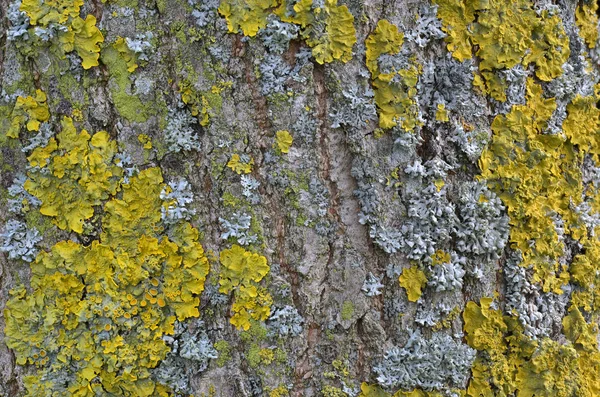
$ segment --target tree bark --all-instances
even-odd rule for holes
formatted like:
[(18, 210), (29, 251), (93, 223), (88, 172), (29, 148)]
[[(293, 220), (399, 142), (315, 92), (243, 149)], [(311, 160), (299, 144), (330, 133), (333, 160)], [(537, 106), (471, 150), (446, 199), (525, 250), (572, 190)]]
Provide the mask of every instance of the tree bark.
[[(43, 395), (60, 389), (68, 395), (159, 395), (159, 383), (168, 395), (221, 396), (312, 396), (439, 395), (591, 396), (600, 389), (593, 375), (600, 366), (594, 286), (596, 270), (596, 206), (599, 117), (596, 1), (566, 1), (368, 0), (313, 1), (304, 23), (294, 1), (88, 0), (67, 15), (52, 24), (33, 22), (36, 9), (49, 18), (41, 2), (0, 0), (0, 141), (2, 173), (0, 264), (0, 396)], [(108, 359), (85, 381), (89, 394), (73, 393), (79, 362), (70, 367), (50, 352), (49, 363), (18, 365), (17, 335), (9, 335), (5, 307), (17, 299), (10, 292), (23, 284), (30, 295), (40, 255), (69, 240), (87, 250), (95, 243), (109, 245), (110, 202), (123, 199), (129, 180), (154, 167), (160, 171), (162, 217), (152, 238), (176, 240), (176, 225), (190, 223), (198, 233), (210, 268), (198, 301), (199, 314), (176, 321), (175, 334), (164, 339), (169, 351), (153, 364), (144, 364), (153, 391), (108, 391), (106, 372), (122, 377), (125, 365), (107, 371)], [(59, 222), (71, 212), (60, 188), (37, 195), (28, 188), (17, 194), (14, 187), (43, 176), (30, 157), (65, 130), (64, 117), (72, 118), (77, 133), (106, 131), (121, 155), (131, 157), (113, 191), (94, 201), (80, 233), (74, 225)], [(251, 319), (248, 331), (235, 324), (240, 287), (224, 288), (224, 253), (236, 246), (266, 258), (269, 273), (251, 283), (273, 301), (265, 304), (268, 314)], [(29, 237), (8, 235), (10, 220), (39, 233), (29, 260), (18, 250)], [(48, 107), (48, 118), (17, 108), (20, 97)], [(115, 324), (92, 344), (134, 334)], [(28, 375), (50, 374), (54, 386), (26, 387)], [(355, 39), (347, 52), (335, 29), (351, 29)], [(96, 20), (79, 34), (73, 21), (79, 17)], [(84, 321), (88, 329), (103, 324), (99, 316)], [(334, 54), (331, 60), (319, 58), (319, 45)], [(385, 126), (383, 119), (391, 107), (395, 126)], [(86, 171), (73, 178), (74, 186), (84, 186), (84, 179)], [(57, 206), (58, 214), (40, 213), (45, 205)], [(34, 140), (46, 127), (50, 133), (41, 144)], [(84, 273), (77, 274), (85, 290), (92, 293)], [(52, 160), (69, 152), (64, 148), (47, 155)], [(74, 32), (72, 50), (65, 43), (67, 32)], [(259, 33), (249, 34), (245, 27), (257, 23)], [(192, 192), (191, 202), (172, 202)], [(182, 353), (188, 340), (195, 356)], [(554, 362), (563, 359), (566, 365), (554, 371)], [(54, 172), (55, 187), (66, 182)], [(246, 272), (255, 272), (259, 262), (251, 262)], [(168, 211), (183, 210), (170, 222)], [(384, 20), (392, 27), (383, 39)], [(37, 96), (38, 90), (47, 96), (46, 105)], [(161, 285), (170, 272), (156, 276)], [(14, 37), (19, 22), (26, 30)], [(278, 10), (287, 6), (288, 21)], [(46, 41), (41, 30), (54, 31)], [(342, 19), (351, 14), (351, 27)]]

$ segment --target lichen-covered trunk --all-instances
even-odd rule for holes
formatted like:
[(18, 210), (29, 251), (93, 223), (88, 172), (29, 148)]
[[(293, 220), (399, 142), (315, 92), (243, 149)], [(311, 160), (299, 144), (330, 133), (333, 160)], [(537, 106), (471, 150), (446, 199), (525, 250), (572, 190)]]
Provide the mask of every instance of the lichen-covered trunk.
[(157, 396), (491, 397), (591, 397), (600, 395), (598, 332), (600, 268), (600, 66), (597, 1), (488, 0), (0, 0), (0, 396)]

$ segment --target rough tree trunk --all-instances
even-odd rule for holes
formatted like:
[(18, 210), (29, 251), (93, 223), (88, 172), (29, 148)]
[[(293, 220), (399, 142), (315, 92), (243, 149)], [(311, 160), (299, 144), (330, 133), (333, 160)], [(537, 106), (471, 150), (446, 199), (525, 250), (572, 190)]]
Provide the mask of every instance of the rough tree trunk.
[(600, 354), (597, 343), (598, 308), (595, 289), (600, 268), (598, 179), (600, 144), (596, 1), (473, 0), (221, 0), (0, 0), (0, 231), (0, 396), (359, 396), (600, 396)]

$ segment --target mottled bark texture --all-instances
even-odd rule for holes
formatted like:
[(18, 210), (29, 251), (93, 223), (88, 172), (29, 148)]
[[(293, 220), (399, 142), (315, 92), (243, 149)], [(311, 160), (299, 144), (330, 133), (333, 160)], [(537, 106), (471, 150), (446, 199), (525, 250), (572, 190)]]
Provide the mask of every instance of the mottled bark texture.
[(597, 342), (598, 301), (595, 292), (600, 268), (599, 213), (600, 100), (597, 0), (434, 0), (0, 0), (0, 396), (413, 396), (600, 396), (600, 355)]

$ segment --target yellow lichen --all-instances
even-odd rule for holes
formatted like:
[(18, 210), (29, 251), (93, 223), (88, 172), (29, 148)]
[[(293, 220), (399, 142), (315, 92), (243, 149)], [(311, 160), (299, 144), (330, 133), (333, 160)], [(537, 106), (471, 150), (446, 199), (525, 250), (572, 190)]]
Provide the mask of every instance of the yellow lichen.
[(598, 14), (597, 16), (598, 7), (597, 0), (588, 0), (579, 5), (576, 10), (575, 19), (576, 24), (579, 28), (579, 35), (582, 37), (589, 48), (595, 48), (598, 37)]
[(404, 34), (399, 31), (397, 27), (386, 20), (380, 20), (374, 32), (367, 38), (365, 43), (366, 47), (366, 64), (371, 74), (374, 78), (380, 75), (378, 59), (381, 55), (388, 54), (398, 54), (404, 41)]
[(417, 126), (422, 124), (419, 118), (419, 112), (416, 100), (416, 88), (420, 71), (418, 66), (414, 63), (403, 69), (390, 71), (384, 74), (380, 69), (378, 62), (380, 55), (394, 55), (400, 52), (403, 42), (404, 35), (399, 31), (397, 27), (386, 20), (380, 20), (375, 30), (366, 38), (366, 63), (371, 75), (379, 117), (379, 126), (384, 129), (390, 128), (399, 124), (405, 131), (411, 131)]
[(191, 115), (197, 117), (201, 126), (207, 126), (209, 123), (209, 113), (210, 107), (208, 101), (205, 96), (200, 93), (194, 88), (193, 84), (186, 80), (183, 80), (179, 85), (179, 92), (181, 93), (182, 101), (189, 106)]
[(23, 187), (42, 202), (40, 213), (53, 218), (54, 223), (61, 229), (83, 233), (83, 222), (94, 215), (94, 206), (99, 205), (110, 196), (116, 193), (122, 172), (115, 162), (117, 150), (116, 143), (109, 140), (108, 132), (102, 131), (91, 136), (85, 129), (78, 133), (71, 118), (65, 116), (62, 121), (62, 131), (54, 138), (50, 138), (48, 146), (36, 148), (28, 158), (30, 164), (33, 168), (28, 173), (28, 179)]
[(291, 147), (293, 142), (293, 138), (289, 132), (289, 131), (285, 130), (281, 130), (276, 132), (276, 145), (278, 150), (282, 153), (288, 153), (290, 148)]
[[(160, 193), (164, 188), (160, 168), (147, 168), (125, 182), (113, 160), (117, 146), (104, 131), (91, 136), (84, 130), (78, 134), (70, 118), (64, 117), (62, 131), (46, 147), (36, 149), (30, 158), (36, 168), (31, 171), (25, 188), (42, 200), (42, 212), (55, 218), (57, 225), (81, 233), (81, 220), (94, 214), (93, 206), (103, 206), (101, 238), (86, 246), (70, 240), (57, 242), (48, 252), (41, 252), (31, 265), (30, 292), (20, 285), (13, 289), (5, 311), (6, 325), (5, 332), (7, 345), (15, 351), (18, 363), (36, 365), (35, 373), (23, 379), (29, 396), (54, 395), (94, 396), (100, 394), (139, 396), (167, 396), (168, 388), (154, 383), (149, 371), (163, 359), (170, 350), (162, 336), (174, 334), (174, 321), (199, 316), (199, 299), (210, 266), (198, 239), (198, 231), (188, 223), (183, 221), (171, 226), (168, 238), (161, 227), (161, 204)], [(48, 375), (61, 373), (60, 383), (53, 383)], [(123, 198), (113, 198), (103, 203), (120, 189)]]
[(60, 35), (60, 41), (65, 52), (76, 50), (78, 55), (82, 58), (82, 68), (87, 69), (99, 65), (100, 48), (98, 44), (104, 41), (104, 37), (100, 31), (96, 26), (96, 18), (92, 15), (87, 15), (85, 21), (79, 17), (74, 18), (67, 32)]
[(476, 53), (481, 60), (480, 70), (490, 70), (504, 68), (511, 68), (521, 62), (526, 52), (532, 44), (532, 29), (536, 26), (537, 16), (529, 0), (517, 0), (508, 2), (501, 0), (491, 0), (487, 2), (480, 2), (477, 8), (477, 23), (473, 25), (472, 44), (480, 46)]
[(543, 10), (538, 14), (533, 8), (532, 2), (528, 0), (505, 1), (501, 0), (480, 1), (476, 0), (435, 0), (438, 7), (438, 16), (442, 21), (443, 29), (447, 34), (448, 49), (456, 59), (462, 61), (471, 58), (472, 48), (477, 48), (476, 55), (480, 58), (479, 69), (482, 75), (473, 83), (497, 100), (505, 101), (505, 84), (497, 74), (498, 70), (511, 68), (519, 64), (526, 66), (533, 62), (536, 66), (536, 76), (543, 81), (550, 81), (562, 74), (562, 66), (567, 60), (570, 54), (569, 40), (559, 15), (552, 10)]
[(136, 70), (138, 66), (137, 61), (137, 57), (136, 53), (129, 48), (126, 41), (123, 37), (118, 37), (113, 44), (113, 46), (119, 53), (125, 61), (127, 65), (127, 71), (132, 73)]
[(427, 279), (425, 273), (416, 266), (411, 267), (403, 270), (403, 271), (399, 278), (399, 283), (406, 291), (409, 301), (413, 302), (417, 302), (421, 296), (423, 287), (427, 284)]
[(31, 25), (36, 25), (47, 26), (53, 23), (56, 24), (63, 24), (71, 18), (78, 17), (80, 9), (84, 2), (83, 0), (22, 0), (20, 10), (25, 12), (29, 18)]
[(252, 165), (254, 164), (254, 160), (251, 158), (246, 162), (242, 161), (240, 155), (236, 153), (237, 154), (233, 154), (231, 158), (227, 164), (227, 168), (228, 167), (238, 174), (249, 174), (252, 170)]
[(229, 31), (233, 33), (241, 32), (246, 36), (253, 37), (262, 29), (266, 27), (269, 15), (273, 13), (280, 17), (282, 21), (296, 24), (300, 26), (300, 35), (312, 49), (312, 53), (316, 61), (321, 64), (328, 63), (338, 60), (346, 62), (352, 58), (352, 48), (356, 41), (356, 31), (354, 25), (354, 17), (345, 5), (338, 5), (338, 0), (324, 0), (323, 7), (315, 7), (312, 0), (301, 0), (294, 3), (284, 0), (251, 0), (247, 1), (235, 0), (225, 0), (220, 3), (219, 13), (226, 18)]
[(492, 308), (492, 298), (482, 298), (480, 306), (473, 302), (468, 302), (463, 315), (467, 344), (481, 352), (477, 356), (472, 368), (472, 374), (466, 395), (470, 397), (515, 395), (519, 397), (584, 396), (592, 397), (600, 393), (600, 383), (595, 374), (600, 368), (600, 354), (596, 348), (595, 334), (576, 309), (572, 309), (570, 314), (563, 322), (569, 343), (561, 344), (548, 338), (537, 340), (526, 337), (520, 324), (515, 317), (503, 315), (499, 310)]
[(41, 123), (49, 120), (50, 115), (47, 103), (46, 104), (47, 98), (45, 93), (38, 89), (35, 97), (29, 96), (26, 97), (18, 96), (11, 114), (11, 123), (6, 133), (6, 136), (12, 138), (18, 138), (21, 129), (25, 124), (28, 131), (38, 131)]
[(596, 312), (600, 309), (600, 295), (597, 290), (596, 286), (600, 284), (600, 242), (595, 239), (588, 239), (583, 245), (583, 252), (574, 257), (569, 269), (571, 281), (579, 287), (573, 291), (571, 298), (571, 304), (576, 307), (581, 308), (589, 312), (593, 311)]
[(364, 382), (361, 385), (361, 392), (357, 397), (442, 397), (442, 394), (435, 391), (428, 391), (417, 389), (410, 391), (404, 391), (400, 390), (393, 394), (387, 392), (377, 385), (370, 385)]
[[(104, 37), (100, 31), (96, 26), (96, 19), (94, 15), (88, 14), (83, 20), (79, 15), (80, 9), (83, 4), (83, 0), (23, 0), (19, 9), (25, 12), (29, 18), (30, 25), (56, 30), (58, 30), (58, 39), (60, 46), (64, 52), (70, 52), (75, 50), (82, 59), (82, 68), (88, 69), (94, 66), (98, 66), (100, 48), (98, 44), (104, 42)], [(57, 25), (61, 27), (57, 29)]]
[(562, 323), (563, 327), (563, 331), (568, 340), (579, 349), (591, 352), (597, 351), (598, 345), (597, 339), (598, 327), (596, 324), (588, 324), (578, 308), (574, 306), (569, 309), (569, 314), (563, 318)]
[(151, 138), (148, 135), (144, 134), (139, 134), (137, 138), (138, 138), (138, 141), (142, 144), (144, 149), (152, 149), (152, 147), (153, 147)]
[(229, 249), (223, 250), (220, 255), (220, 260), (222, 267), (219, 282), (220, 286), (219, 291), (225, 294), (234, 293), (234, 302), (232, 306), (233, 315), (229, 321), (239, 329), (249, 330), (251, 324), (249, 320), (265, 321), (270, 314), (270, 307), (273, 301), (267, 290), (258, 286), (259, 282), (268, 274), (269, 268), (265, 257), (246, 250), (238, 245), (234, 245)]
[[(564, 134), (542, 134), (556, 107), (554, 98), (544, 99), (540, 86), (528, 79), (527, 86), (527, 104), (514, 106), (508, 114), (496, 116), (492, 124), (493, 135), (492, 142), (480, 157), (481, 178), (486, 180), (489, 186), (497, 192), (507, 207), (511, 226), (510, 237), (511, 245), (523, 253), (522, 267), (534, 267), (533, 281), (543, 284), (544, 290), (562, 294), (561, 286), (566, 284), (570, 278), (567, 269), (558, 262), (564, 251), (564, 244), (557, 234), (554, 217), (564, 223), (564, 233), (585, 244), (588, 234), (585, 225), (572, 207), (580, 204), (584, 196), (581, 168), (584, 156), (587, 152), (597, 161), (599, 150), (597, 132), (600, 128), (600, 111), (595, 106), (595, 97), (576, 97), (567, 107), (567, 117), (563, 124)], [(590, 187), (587, 194), (595, 196), (596, 188)]]
[(448, 112), (443, 103), (441, 103), (437, 105), (437, 107), (435, 117), (436, 121), (443, 122), (448, 122), (449, 120)]
[(257, 34), (259, 30), (265, 27), (267, 23), (267, 18), (273, 8), (279, 5), (278, 0), (222, 0), (218, 10), (226, 19), (229, 31), (233, 33), (237, 33), (241, 30), (245, 36), (253, 37)]
[(570, 55), (570, 51), (569, 40), (564, 28), (560, 15), (551, 13), (545, 9), (540, 15), (538, 22), (532, 30), (532, 40), (530, 46), (523, 59), (523, 64), (526, 66), (531, 63), (535, 63), (536, 67), (536, 76), (543, 81), (550, 81), (559, 76), (563, 73), (562, 66), (568, 59)]
[(447, 34), (445, 41), (448, 43), (447, 48), (457, 60), (462, 61), (472, 58), (472, 44), (470, 26), (475, 20), (476, 1), (465, 0), (433, 0), (438, 7), (437, 15), (442, 20), (443, 24), (442, 28)]
[(486, 94), (498, 101), (505, 102), (507, 98), (505, 92), (508, 85), (505, 77), (490, 71), (482, 71), (474, 74), (473, 86), (478, 88), (482, 94)]
[(451, 254), (442, 250), (438, 250), (431, 256), (432, 264), (433, 266), (441, 264), (450, 263), (451, 261)]
[(312, 53), (316, 61), (320, 64), (329, 63), (335, 60), (346, 62), (352, 58), (352, 48), (356, 41), (356, 31), (354, 27), (354, 17), (349, 11), (346, 5), (341, 6), (337, 5), (337, 0), (325, 0), (324, 6), (324, 10), (315, 9), (316, 18), (316, 23), (323, 23), (326, 31), (322, 34), (314, 29), (313, 25), (308, 25), (301, 33), (306, 39), (307, 44), (312, 48)]

